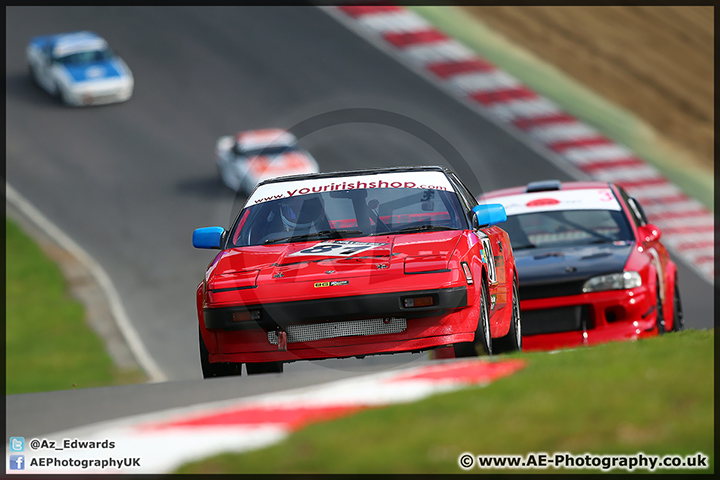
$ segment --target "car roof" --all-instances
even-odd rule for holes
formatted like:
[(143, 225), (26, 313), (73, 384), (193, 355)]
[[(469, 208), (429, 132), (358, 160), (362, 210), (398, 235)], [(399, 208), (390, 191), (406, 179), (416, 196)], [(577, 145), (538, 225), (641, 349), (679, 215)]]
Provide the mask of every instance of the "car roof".
[[(594, 181), (570, 181), (568, 182), (558, 182), (561, 190), (571, 190), (590, 189), (607, 188), (610, 186), (610, 182)], [(478, 199), (487, 199), (527, 193), (527, 189), (528, 185), (520, 186), (486, 192), (479, 196)], [(557, 190), (557, 189), (548, 188), (548, 191)], [(550, 183), (551, 181), (542, 181), (542, 183), (546, 182)], [(541, 182), (531, 182), (534, 183), (541, 183)], [(544, 191), (542, 190), (533, 190), (536, 191)]]
[(259, 129), (240, 132), (236, 135), (235, 139), (239, 144), (244, 145), (256, 146), (274, 144), (291, 144), (296, 142), (296, 137), (289, 131), (282, 129)]
[(265, 180), (259, 183), (258, 186), (273, 183), (277, 183), (293, 181), (305, 179), (328, 178), (361, 175), (370, 175), (386, 173), (407, 172), (434, 171), (439, 171), (447, 174), (452, 173), (450, 169), (439, 166), (399, 166), (397, 167), (390, 167), (367, 169), (362, 169), (339, 171), (303, 174), (278, 177)]
[(53, 53), (58, 56), (62, 56), (81, 51), (96, 50), (104, 49), (108, 47), (107, 43), (101, 36), (89, 31), (82, 31), (55, 35), (53, 41)]
[(478, 203), (501, 203), (505, 208), (508, 217), (522, 214), (552, 211), (591, 210), (611, 210), (622, 211), (622, 206), (618, 197), (611, 192), (612, 184), (608, 182), (568, 182), (562, 183), (556, 180), (542, 180), (544, 181), (531, 182), (523, 187), (517, 187), (489, 192), (485, 195), (478, 198)]

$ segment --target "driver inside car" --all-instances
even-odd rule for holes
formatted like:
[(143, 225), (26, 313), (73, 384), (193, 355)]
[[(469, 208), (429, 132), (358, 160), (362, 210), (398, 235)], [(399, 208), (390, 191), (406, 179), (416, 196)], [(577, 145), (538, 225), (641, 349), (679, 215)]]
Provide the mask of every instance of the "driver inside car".
[(319, 196), (300, 196), (283, 199), (280, 204), (280, 215), (285, 231), (293, 235), (299, 235), (331, 229), (329, 223), (326, 217), (322, 201)]

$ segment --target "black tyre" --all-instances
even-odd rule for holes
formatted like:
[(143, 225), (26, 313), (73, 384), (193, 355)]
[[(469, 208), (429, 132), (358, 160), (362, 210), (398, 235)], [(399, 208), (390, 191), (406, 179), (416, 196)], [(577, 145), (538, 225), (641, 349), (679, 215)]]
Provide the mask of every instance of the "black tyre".
[(484, 279), (481, 279), (482, 283), (481, 290), (481, 301), (480, 316), (477, 329), (475, 333), (475, 341), (455, 344), (453, 346), (456, 358), (465, 357), (476, 357), (480, 354), (493, 355), (492, 344), (490, 333), (489, 316), (489, 297), (486, 283)]
[(284, 364), (281, 362), (262, 362), (260, 363), (246, 363), (247, 374), (251, 375), (269, 373), (282, 373), (284, 369)]
[(503, 337), (493, 340), (493, 354), (499, 354), (516, 352), (522, 350), (522, 336), (519, 295), (518, 287), (516, 278), (514, 278), (513, 285), (512, 318), (510, 329), (507, 334)]
[(659, 336), (666, 333), (663, 311), (662, 306), (663, 308), (660, 289), (660, 284), (659, 280), (656, 284), (656, 294), (657, 300), (656, 311), (657, 309), (656, 324)]
[(241, 364), (225, 362), (219, 363), (211, 363), (209, 360), (209, 352), (202, 338), (201, 334), (199, 334), (199, 344), (201, 367), (204, 378), (231, 376), (237, 376), (241, 375)]
[(684, 330), (684, 318), (680, 296), (679, 288), (677, 278), (675, 280), (673, 302), (674, 306), (673, 311), (673, 331), (676, 332)]

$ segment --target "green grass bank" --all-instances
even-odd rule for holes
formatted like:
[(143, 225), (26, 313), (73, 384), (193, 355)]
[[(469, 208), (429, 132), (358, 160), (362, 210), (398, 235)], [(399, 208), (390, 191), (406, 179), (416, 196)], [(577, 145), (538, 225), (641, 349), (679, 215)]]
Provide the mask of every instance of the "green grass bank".
[[(701, 452), (710, 458), (710, 468), (695, 473), (714, 472), (714, 330), (687, 330), (641, 341), (610, 344), (555, 353), (519, 353), (511, 357), (526, 359), (527, 367), (511, 376), (498, 380), (486, 387), (470, 387), (463, 390), (434, 396), (415, 403), (366, 410), (349, 417), (312, 425), (295, 433), (274, 446), (241, 454), (223, 454), (183, 466), (177, 473), (307, 473), (463, 473), (457, 462), (461, 453), (505, 455), (536, 453), (606, 454), (691, 455)], [(558, 473), (553, 469), (498, 471), (508, 473)], [(597, 470), (569, 470), (568, 473), (601, 473)], [(485, 473), (489, 470), (473, 469), (471, 473)], [(665, 473), (678, 473), (678, 470), (659, 470)]]
[(85, 322), (84, 306), (70, 295), (68, 285), (58, 266), (49, 259), (34, 241), (30, 238), (13, 222), (6, 219), (6, 395), (14, 394), (145, 382), (144, 374), (137, 369), (121, 370), (114, 366), (101, 341)]

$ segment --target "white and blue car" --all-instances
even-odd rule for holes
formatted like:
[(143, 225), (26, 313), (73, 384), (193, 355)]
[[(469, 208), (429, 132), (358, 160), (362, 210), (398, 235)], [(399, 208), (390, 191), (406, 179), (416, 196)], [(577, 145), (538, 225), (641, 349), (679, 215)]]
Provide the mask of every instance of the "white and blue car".
[(130, 70), (123, 60), (114, 53), (103, 38), (92, 32), (77, 32), (35, 37), (29, 43), (26, 53), (31, 75), (38, 85), (52, 95), (57, 96), (65, 104), (75, 106), (95, 105), (127, 101), (133, 95), (134, 79)]

